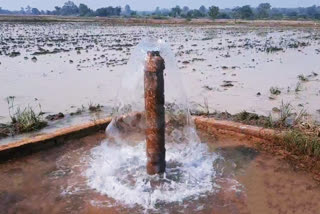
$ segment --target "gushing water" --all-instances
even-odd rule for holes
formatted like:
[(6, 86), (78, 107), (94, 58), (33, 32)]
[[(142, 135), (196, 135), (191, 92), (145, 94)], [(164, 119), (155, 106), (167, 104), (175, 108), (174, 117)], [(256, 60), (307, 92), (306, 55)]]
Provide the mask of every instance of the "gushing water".
[[(195, 200), (206, 195), (218, 191), (219, 187), (215, 181), (220, 175), (222, 171), (215, 170), (214, 163), (222, 158), (209, 150), (207, 145), (200, 142), (191, 119), (188, 108), (188, 104), (174, 59), (169, 47), (161, 41), (145, 40), (137, 46), (128, 65), (128, 70), (125, 75), (118, 94), (119, 100), (116, 104), (114, 118), (106, 131), (108, 138), (100, 145), (92, 150), (88, 168), (86, 172), (88, 186), (130, 207), (140, 206), (146, 209), (156, 209), (163, 204), (179, 203), (185, 200)], [(164, 77), (165, 81), (166, 117), (166, 172), (162, 175), (149, 176), (146, 172), (146, 146), (144, 130), (144, 98), (143, 75), (145, 59), (148, 51), (159, 51), (165, 62)]]
[(151, 209), (156, 208), (158, 204), (167, 203), (180, 202), (186, 199), (192, 200), (207, 192), (215, 191), (218, 187), (214, 185), (213, 181), (217, 175), (213, 167), (213, 163), (219, 156), (209, 153), (206, 144), (191, 143), (182, 147), (171, 143), (167, 145), (167, 166), (166, 173), (162, 176), (151, 176), (147, 175), (145, 167), (146, 163), (145, 146), (145, 141), (134, 146), (128, 145), (124, 145), (120, 147), (111, 145), (107, 142), (103, 143), (92, 151), (92, 159), (90, 167), (87, 171), (88, 181), (89, 186), (96, 190), (130, 206), (139, 205), (147, 209)]

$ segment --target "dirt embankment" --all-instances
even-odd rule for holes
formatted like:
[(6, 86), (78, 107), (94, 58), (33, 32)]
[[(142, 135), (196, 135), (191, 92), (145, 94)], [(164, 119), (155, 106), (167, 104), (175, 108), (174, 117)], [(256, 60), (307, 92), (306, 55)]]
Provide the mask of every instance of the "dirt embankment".
[(190, 20), (179, 18), (165, 18), (161, 19), (149, 18), (119, 18), (115, 17), (111, 18), (103, 17), (79, 17), (57, 16), (33, 16), (11, 15), (0, 15), (0, 22), (98, 22), (106, 24), (115, 25), (225, 25), (236, 26), (240, 25), (258, 27), (320, 27), (320, 22), (312, 21), (305, 21), (283, 20), (243, 20), (223, 19), (212, 20), (207, 18), (195, 19)]

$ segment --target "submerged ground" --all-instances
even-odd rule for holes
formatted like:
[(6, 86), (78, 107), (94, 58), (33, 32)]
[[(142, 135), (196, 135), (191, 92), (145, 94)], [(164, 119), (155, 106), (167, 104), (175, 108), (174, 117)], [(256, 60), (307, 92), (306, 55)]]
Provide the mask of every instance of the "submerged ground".
[[(277, 110), (282, 102), (291, 104), (297, 113), (304, 109), (316, 120), (320, 121), (319, 90), (320, 65), (318, 61), (320, 50), (320, 31), (315, 28), (288, 28), (284, 27), (262, 28), (239, 26), (163, 26), (156, 27), (146, 26), (111, 26), (99, 23), (1, 23), (0, 50), (0, 124), (9, 120), (7, 97), (14, 97), (14, 105), (23, 107), (29, 105), (42, 110), (48, 114), (80, 112), (91, 104), (99, 104), (104, 106), (104, 111), (97, 115), (84, 114), (76, 119), (66, 118), (77, 122), (103, 116), (110, 114), (116, 98), (121, 78), (133, 49), (143, 38), (150, 37), (164, 40), (170, 45), (175, 56), (192, 109), (203, 111), (227, 111), (231, 113), (237, 113), (244, 110), (260, 114), (267, 115)], [(62, 124), (70, 124), (65, 120)]]

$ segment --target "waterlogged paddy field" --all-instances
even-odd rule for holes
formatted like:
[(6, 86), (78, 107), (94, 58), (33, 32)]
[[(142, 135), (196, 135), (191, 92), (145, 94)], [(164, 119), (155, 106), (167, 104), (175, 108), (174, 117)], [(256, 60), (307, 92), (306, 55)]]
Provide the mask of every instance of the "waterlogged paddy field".
[[(270, 114), (275, 107), (279, 107), (282, 101), (291, 104), (296, 112), (304, 109), (316, 120), (320, 121), (320, 62), (320, 33), (319, 29), (295, 28), (273, 28), (190, 26), (155, 27), (141, 26), (108, 26), (100, 24), (72, 23), (40, 23), (32, 24), (0, 23), (0, 123), (9, 120), (7, 96), (15, 96), (15, 106), (25, 106), (30, 105), (38, 108), (40, 103), (42, 111), (48, 114), (61, 112), (65, 114), (75, 112), (79, 109), (87, 109), (90, 103), (104, 105), (103, 111), (98, 115), (91, 115), (86, 111), (81, 115), (70, 117), (57, 125), (88, 120), (92, 117), (102, 117), (109, 114), (116, 98), (123, 72), (127, 69), (126, 65), (135, 46), (144, 38), (155, 38), (165, 40), (174, 52), (191, 108), (195, 110), (202, 110), (207, 103), (210, 111), (227, 111), (231, 113), (237, 113), (244, 110), (265, 115)], [(271, 86), (277, 89), (282, 93), (275, 95), (270, 93)]]

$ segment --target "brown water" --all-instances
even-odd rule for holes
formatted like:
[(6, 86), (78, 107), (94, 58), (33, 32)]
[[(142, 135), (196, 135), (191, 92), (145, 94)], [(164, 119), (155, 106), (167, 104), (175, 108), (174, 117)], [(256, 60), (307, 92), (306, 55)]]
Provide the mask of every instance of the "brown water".
[(213, 137), (200, 133), (203, 142), (208, 143), (210, 150), (222, 156), (223, 160), (213, 164), (221, 174), (214, 182), (222, 187), (216, 192), (209, 192), (191, 200), (186, 199), (181, 202), (166, 204), (157, 204), (157, 209), (146, 210), (138, 206), (129, 207), (114, 200), (98, 193), (87, 186), (84, 172), (86, 168), (86, 158), (92, 148), (98, 145), (104, 138), (104, 134), (98, 134), (84, 138), (70, 141), (66, 144), (47, 151), (43, 151), (35, 154), (5, 163), (0, 165), (0, 213), (140, 213), (144, 211), (148, 213), (255, 213), (299, 213), (310, 214), (317, 213), (320, 208), (320, 187), (311, 177), (308, 173), (293, 170), (287, 162), (281, 160), (274, 156), (258, 151), (252, 147), (252, 140), (239, 137), (235, 138), (224, 136)]

